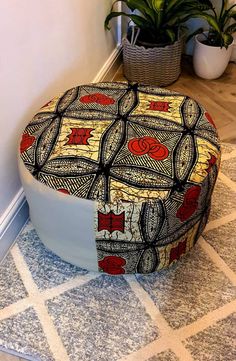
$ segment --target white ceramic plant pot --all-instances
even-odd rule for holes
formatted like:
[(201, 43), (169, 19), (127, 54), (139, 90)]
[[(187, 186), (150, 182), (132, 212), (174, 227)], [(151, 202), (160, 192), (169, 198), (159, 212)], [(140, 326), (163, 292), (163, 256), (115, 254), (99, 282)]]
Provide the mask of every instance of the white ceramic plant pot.
[(193, 64), (195, 72), (199, 77), (206, 79), (215, 79), (221, 76), (224, 72), (227, 66), (230, 59), (233, 48), (233, 41), (226, 50), (223, 46), (223, 48), (206, 45), (201, 42), (206, 38), (203, 34), (199, 34), (195, 36), (195, 45), (193, 57)]

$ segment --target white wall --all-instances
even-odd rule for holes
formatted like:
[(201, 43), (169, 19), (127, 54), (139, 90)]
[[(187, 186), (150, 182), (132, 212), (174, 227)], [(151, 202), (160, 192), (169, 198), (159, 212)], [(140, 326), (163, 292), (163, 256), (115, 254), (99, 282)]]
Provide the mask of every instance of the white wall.
[(18, 175), (16, 155), (19, 136), (23, 128), (30, 120), (35, 112), (45, 103), (58, 93), (78, 84), (90, 82), (94, 78), (116, 46), (116, 30), (105, 32), (103, 25), (105, 15), (109, 12), (112, 0), (105, 0), (0, 0), (0, 80), (1, 87), (0, 106), (0, 218), (5, 211), (21, 187)]

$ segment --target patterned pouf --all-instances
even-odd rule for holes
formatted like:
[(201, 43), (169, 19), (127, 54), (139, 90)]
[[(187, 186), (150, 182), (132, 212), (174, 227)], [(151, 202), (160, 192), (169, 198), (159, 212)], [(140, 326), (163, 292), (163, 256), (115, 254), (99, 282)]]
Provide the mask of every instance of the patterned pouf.
[(134, 273), (147, 273), (157, 271), (172, 264), (191, 249), (204, 229), (209, 213), (212, 193), (217, 176), (220, 160), (220, 150), (219, 141), (213, 120), (203, 107), (189, 97), (160, 88), (117, 82), (119, 83), (99, 83), (76, 87), (67, 91), (43, 106), (26, 128), (23, 134), (20, 146), (19, 168), (24, 189), (30, 208), (31, 219), (40, 237), (46, 246), (67, 261), (84, 268), (115, 274)]

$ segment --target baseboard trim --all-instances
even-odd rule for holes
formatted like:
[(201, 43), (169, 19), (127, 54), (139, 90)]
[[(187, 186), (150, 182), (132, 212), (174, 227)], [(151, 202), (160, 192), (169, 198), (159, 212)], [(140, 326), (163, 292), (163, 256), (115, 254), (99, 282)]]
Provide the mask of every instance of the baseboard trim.
[(102, 81), (111, 81), (115, 74), (121, 64), (122, 60), (122, 46), (120, 45), (118, 45), (113, 51), (101, 69), (93, 80), (92, 82), (94, 83)]
[(0, 263), (4, 259), (10, 248), (14, 242), (17, 236), (27, 221), (29, 217), (29, 211), (28, 204), (24, 195), (23, 187), (21, 188), (12, 201), (0, 219)]

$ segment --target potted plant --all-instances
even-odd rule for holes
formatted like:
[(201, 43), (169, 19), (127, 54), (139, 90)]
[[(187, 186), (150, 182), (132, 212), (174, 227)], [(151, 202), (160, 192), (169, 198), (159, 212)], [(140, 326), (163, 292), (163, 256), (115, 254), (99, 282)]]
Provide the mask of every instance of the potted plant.
[[(233, 42), (234, 40), (232, 35), (236, 30), (236, 4), (228, 7), (228, 0), (222, 0), (221, 7), (218, 13), (211, 3), (210, 13), (208, 14), (203, 13), (204, 17), (207, 21), (210, 27), (207, 32), (202, 32), (202, 28), (200, 34), (195, 35), (195, 45), (193, 59), (193, 64), (196, 75), (206, 79), (215, 79), (221, 76), (224, 72), (230, 59), (233, 48)], [(196, 32), (198, 34), (199, 29)]]
[[(181, 69), (181, 57), (183, 42), (183, 37), (181, 32), (181, 28), (184, 23), (193, 16), (196, 16), (205, 10), (209, 9), (209, 1), (199, 0), (116, 0), (113, 4), (111, 11), (105, 21), (105, 27), (109, 30), (109, 23), (112, 18), (122, 15), (129, 18), (135, 25), (128, 29), (127, 37), (123, 41), (123, 53), (124, 73), (128, 80), (140, 82), (153, 85), (165, 86), (173, 82), (179, 77)], [(118, 12), (114, 11), (114, 4), (120, 1), (125, 4), (131, 12)]]

